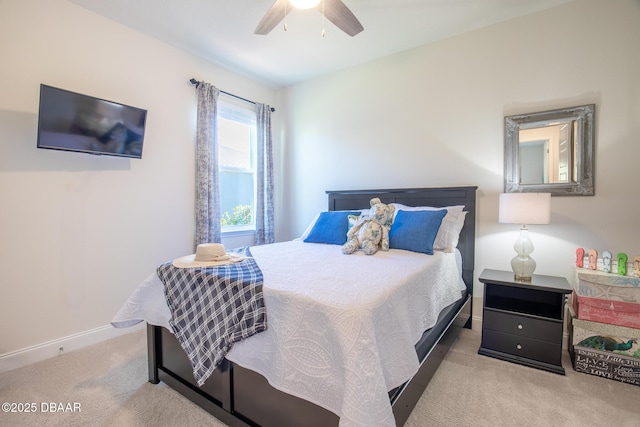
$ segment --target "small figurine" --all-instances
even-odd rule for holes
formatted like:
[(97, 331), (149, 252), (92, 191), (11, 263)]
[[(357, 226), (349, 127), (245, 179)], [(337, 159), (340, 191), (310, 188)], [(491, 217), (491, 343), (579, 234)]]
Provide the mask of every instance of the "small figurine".
[(606, 250), (602, 253), (603, 267), (603, 271), (607, 273), (611, 273), (612, 268), (611, 263), (612, 253)]
[(636, 277), (640, 277), (640, 256), (635, 256), (634, 258), (633, 269), (633, 273)]
[(588, 254), (589, 258), (589, 269), (594, 270), (596, 270), (597, 264), (597, 252), (595, 249), (591, 249)]
[(585, 252), (583, 248), (577, 248), (576, 253), (576, 267), (581, 268), (583, 268), (584, 262), (584, 258)]
[(618, 264), (618, 275), (623, 276), (627, 275), (626, 274), (627, 268), (627, 262), (628, 258), (626, 254), (624, 253), (619, 253), (617, 254)]

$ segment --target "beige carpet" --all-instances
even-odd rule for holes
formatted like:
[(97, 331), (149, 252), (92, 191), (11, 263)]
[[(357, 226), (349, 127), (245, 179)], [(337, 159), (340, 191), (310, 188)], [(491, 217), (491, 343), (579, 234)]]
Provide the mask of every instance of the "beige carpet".
[[(562, 376), (478, 355), (480, 332), (464, 330), (431, 382), (405, 426), (410, 427), (441, 426), (607, 426), (640, 427), (640, 387), (620, 383), (573, 371), (567, 352), (563, 362), (568, 375)], [(138, 331), (91, 347), (66, 354), (0, 375), (0, 402), (23, 404), (35, 403), (36, 413), (0, 413), (0, 426), (225, 426), (214, 418), (162, 383), (156, 386), (147, 382), (145, 331)], [(60, 408), (67, 409), (80, 408), (80, 412), (51, 412)]]

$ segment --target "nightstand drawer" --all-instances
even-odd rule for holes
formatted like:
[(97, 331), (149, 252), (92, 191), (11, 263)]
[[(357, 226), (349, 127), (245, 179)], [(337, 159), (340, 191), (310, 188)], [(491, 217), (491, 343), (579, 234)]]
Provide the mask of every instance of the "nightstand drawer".
[(557, 344), (561, 344), (563, 328), (563, 323), (555, 321), (535, 318), (511, 313), (506, 313), (485, 308), (483, 315), (483, 329), (506, 333), (514, 335)]
[(541, 341), (511, 334), (487, 330), (483, 330), (482, 339), (482, 347), (493, 350), (550, 364), (561, 365), (561, 344), (555, 344), (545, 341)]

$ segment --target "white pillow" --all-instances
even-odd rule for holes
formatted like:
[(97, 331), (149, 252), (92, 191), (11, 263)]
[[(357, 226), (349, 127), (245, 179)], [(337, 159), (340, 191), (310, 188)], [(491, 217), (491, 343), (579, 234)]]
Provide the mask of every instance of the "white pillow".
[(450, 253), (454, 251), (457, 246), (459, 239), (459, 235), (464, 225), (464, 222), (467, 212), (463, 211), (465, 205), (459, 205), (443, 207), (438, 207), (420, 206), (416, 207), (408, 206), (396, 203), (392, 203), (396, 209), (396, 213), (400, 210), (410, 211), (431, 210), (438, 210), (447, 209), (447, 214), (443, 219), (434, 242), (433, 249)]
[(460, 233), (464, 225), (465, 218), (467, 213), (466, 211), (462, 211), (455, 219), (451, 218), (447, 218), (448, 215), (444, 217), (441, 226), (434, 242), (434, 250), (439, 250), (450, 253), (454, 251), (458, 244)]
[(399, 210), (411, 211), (432, 210), (437, 210), (446, 209), (449, 213), (446, 215), (451, 215), (457, 217), (463, 210), (465, 206), (463, 205), (448, 206), (442, 207), (420, 206), (408, 206), (401, 204), (395, 203), (390, 204), (396, 207), (396, 212)]

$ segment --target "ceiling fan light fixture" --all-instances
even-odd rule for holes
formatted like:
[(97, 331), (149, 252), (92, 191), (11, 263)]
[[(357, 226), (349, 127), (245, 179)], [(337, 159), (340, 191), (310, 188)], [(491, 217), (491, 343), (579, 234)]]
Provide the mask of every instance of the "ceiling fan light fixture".
[(309, 9), (317, 6), (321, 1), (322, 0), (289, 0), (289, 1), (293, 7), (300, 9)]
[(262, 35), (266, 35), (285, 19), (285, 18), (292, 9), (301, 7), (310, 8), (314, 7), (323, 15), (323, 27), (325, 18), (348, 35), (352, 37), (360, 33), (364, 29), (362, 25), (348, 7), (344, 4), (343, 0), (276, 0), (265, 14), (254, 31), (255, 34)]

